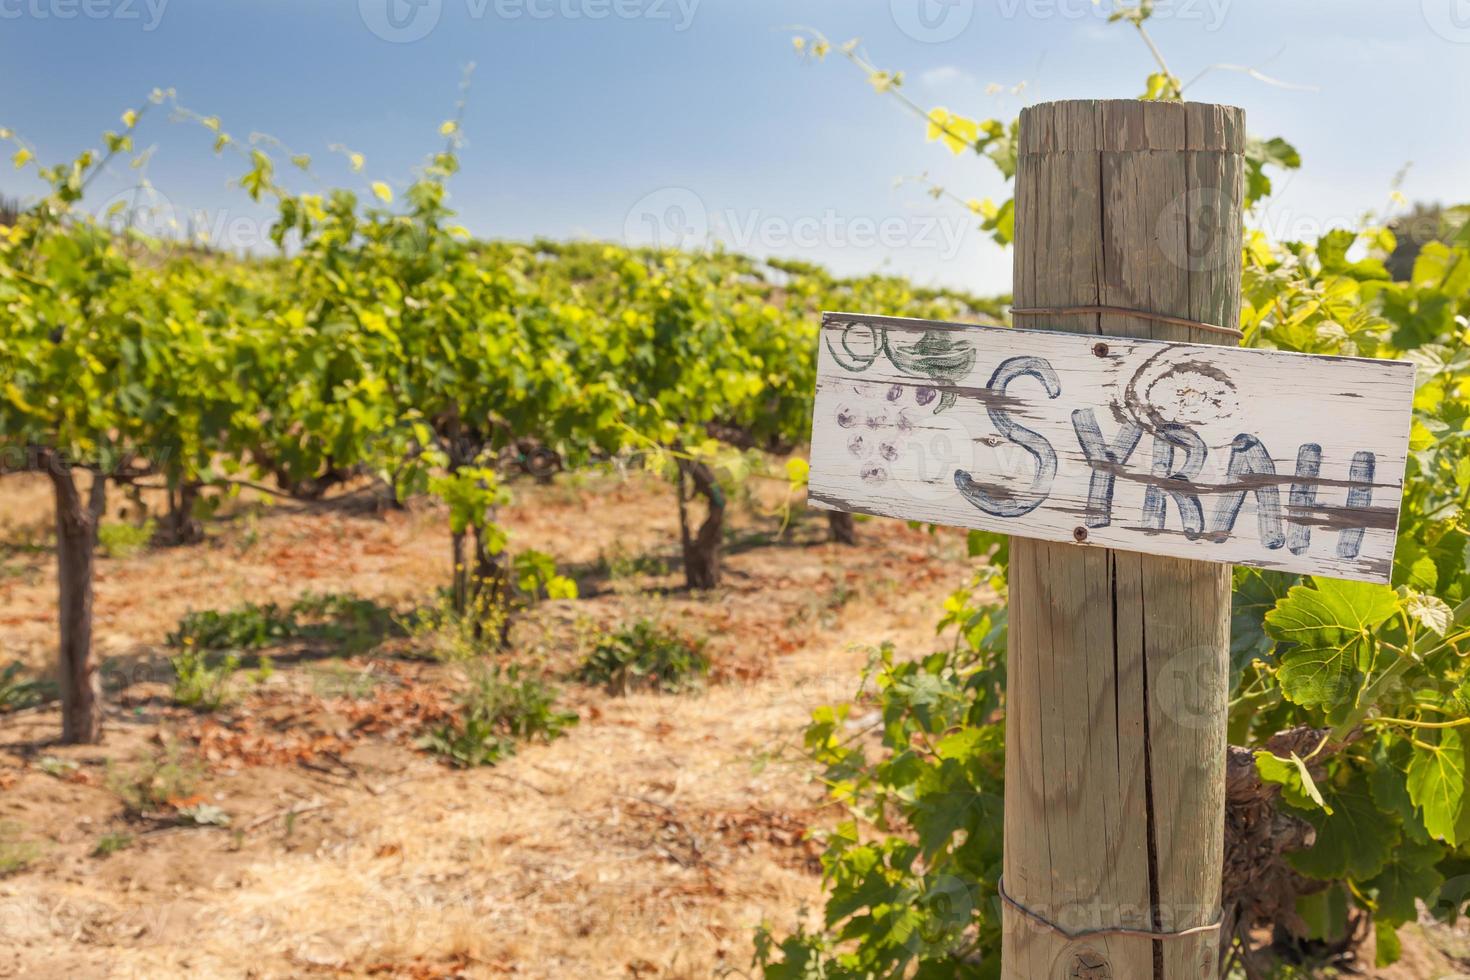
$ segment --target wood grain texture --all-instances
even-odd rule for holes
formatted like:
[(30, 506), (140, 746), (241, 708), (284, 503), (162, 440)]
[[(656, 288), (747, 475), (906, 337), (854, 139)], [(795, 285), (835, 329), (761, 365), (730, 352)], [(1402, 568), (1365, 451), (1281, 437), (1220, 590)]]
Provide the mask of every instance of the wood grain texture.
[[(1209, 922), (1219, 903), (1230, 576), (1227, 565), (1017, 538), (1012, 541), (1007, 715), (1005, 876), (1011, 895), (1071, 930), (1116, 926), (1180, 929)], [(1235, 327), (1238, 317), (1244, 118), (1239, 110), (1218, 106), (1078, 101), (1037, 105), (1022, 112), (1016, 195), (1014, 294), (1016, 306), (1121, 305)], [(1215, 976), (1217, 935), (1160, 941), (1112, 936), (1070, 941), (1006, 910), (1002, 970), (1008, 980), (1100, 976), (1132, 980)], [(1058, 331), (1200, 343), (1215, 339), (1201, 331), (1126, 317), (1089, 314), (1058, 318), (1046, 325)]]
[[(1230, 578), (1227, 565), (1051, 543), (1018, 536), (1012, 544), (1004, 870), (1011, 894), (1071, 929), (1123, 925), (1178, 929), (1209, 922), (1219, 903)], [(1021, 115), (1014, 295), (1020, 307), (1084, 303), (1137, 308), (1235, 327), (1238, 311), (1243, 119), (1239, 110), (1211, 106), (1079, 101), (1037, 105)], [(1216, 935), (1161, 941), (1103, 936), (1072, 942), (1006, 913), (1002, 974), (1009, 980), (1088, 976), (1082, 968), (1104, 958), (1112, 978), (1167, 980), (1215, 976)], [(1087, 315), (1056, 322), (1057, 331), (1202, 343), (1213, 339), (1180, 327), (1113, 315)], [(1217, 207), (1190, 207), (1191, 196), (1213, 200)], [(1205, 246), (1217, 236), (1229, 243), (1216, 250)], [(1164, 677), (1186, 677), (1187, 683), (1162, 684)]]
[[(812, 441), (810, 501), (820, 507), (979, 528), (1068, 543), (1082, 533), (1090, 546), (1384, 582), (1391, 571), (1415, 377), (1413, 364), (1170, 342), (831, 313), (824, 316)], [(1196, 313), (1220, 314), (1215, 299), (1179, 286)], [(1045, 488), (1031, 489), (1043, 466), (1056, 468)], [(1035, 367), (1005, 383), (1004, 364)]]

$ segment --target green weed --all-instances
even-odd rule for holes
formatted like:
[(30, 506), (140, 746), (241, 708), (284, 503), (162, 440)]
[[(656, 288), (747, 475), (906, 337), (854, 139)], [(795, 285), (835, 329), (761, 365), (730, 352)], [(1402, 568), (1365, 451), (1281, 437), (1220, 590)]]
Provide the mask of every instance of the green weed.
[(41, 853), (40, 845), (19, 839), (21, 829), (18, 823), (11, 822), (0, 823), (0, 877), (18, 872), (28, 867)]
[(834, 628), (840, 621), (842, 610), (859, 595), (857, 589), (840, 578), (832, 586), (830, 591), (814, 590), (809, 593), (803, 603), (797, 606), (787, 618), (786, 625), (790, 629), (810, 624), (826, 631)]
[(442, 756), (455, 765), (463, 767), (491, 765), (514, 754), (519, 743), (537, 738), (550, 743), (578, 721), (576, 713), (558, 711), (555, 706), (557, 691), (539, 679), (523, 677), (515, 666), (505, 668), (475, 664), (468, 667), (470, 685), (459, 698), (460, 714), (453, 721), (433, 728), (420, 739), (421, 746)]
[(633, 587), (636, 579), (663, 575), (669, 573), (669, 563), (664, 559), (654, 554), (634, 554), (619, 541), (611, 550), (599, 553), (593, 572), (605, 577), (616, 592)]
[(349, 594), (317, 594), (308, 592), (299, 598), (289, 609), (297, 638), (336, 646), (349, 653), (361, 652), (375, 647), (383, 638), (397, 631), (396, 618), (392, 609), (379, 603)]
[(177, 630), (166, 639), (170, 646), (201, 651), (224, 650), (251, 650), (278, 644), (290, 639), (297, 633), (299, 628), (293, 613), (273, 603), (261, 605), (247, 603), (236, 608), (222, 611), (211, 609), (189, 612), (180, 620)]
[(133, 835), (123, 832), (109, 832), (98, 839), (92, 852), (93, 857), (104, 858), (131, 847), (135, 842)]
[(325, 699), (342, 698), (352, 700), (362, 700), (372, 697), (374, 691), (383, 678), (376, 676), (371, 667), (359, 670), (341, 662), (332, 662), (310, 672), (313, 693)]
[(572, 579), (558, 574), (555, 559), (552, 555), (534, 550), (527, 550), (516, 554), (512, 560), (512, 571), (516, 585), (527, 603), (533, 603), (543, 598), (550, 600), (575, 599), (579, 596), (577, 585)]
[(16, 660), (0, 671), (0, 714), (11, 711), (16, 711), (54, 700), (57, 695), (55, 683), (38, 678), (24, 676), (25, 666)]
[(188, 644), (181, 653), (169, 659), (175, 675), (172, 691), (173, 701), (179, 705), (205, 711), (215, 711), (233, 698), (232, 684), (234, 676), (240, 665), (240, 658), (234, 653), (218, 656)]
[(306, 593), (287, 608), (274, 603), (259, 604), (249, 603), (227, 610), (200, 610), (187, 613), (167, 641), (173, 647), (192, 647), (199, 650), (256, 650), (296, 640), (303, 640), (341, 647), (350, 652), (371, 649), (396, 628), (392, 610), (375, 602), (350, 595)]
[(186, 757), (176, 742), (168, 742), (160, 754), (144, 761), (137, 766), (124, 771), (109, 764), (105, 781), (106, 787), (120, 799), (129, 813), (136, 816), (153, 813), (192, 796), (202, 773), (201, 766)]
[(463, 612), (456, 611), (451, 596), (446, 589), (435, 604), (416, 611), (399, 622), (410, 638), (412, 649), (432, 659), (444, 663), (468, 663), (499, 647), (498, 641), (509, 614), (506, 604), (495, 597), (489, 590), (471, 599), (468, 609)]
[(37, 764), (37, 768), (42, 772), (55, 778), (64, 779), (78, 771), (80, 767), (77, 762), (48, 755), (41, 758)]
[(117, 523), (109, 522), (102, 523), (98, 529), (98, 544), (110, 559), (128, 559), (146, 550), (154, 536), (156, 529), (156, 521), (150, 517), (141, 525), (124, 522)]
[(623, 695), (634, 689), (649, 689), (672, 693), (686, 689), (708, 673), (710, 662), (704, 651), (705, 643), (667, 628), (652, 620), (640, 619), (631, 626), (622, 628), (603, 637), (577, 671), (576, 678), (584, 683), (605, 685), (612, 694)]

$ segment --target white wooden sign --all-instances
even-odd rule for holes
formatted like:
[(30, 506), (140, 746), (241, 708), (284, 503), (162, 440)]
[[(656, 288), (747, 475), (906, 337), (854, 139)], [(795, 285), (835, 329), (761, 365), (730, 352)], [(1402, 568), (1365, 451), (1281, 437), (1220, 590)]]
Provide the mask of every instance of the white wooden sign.
[(1379, 582), (1389, 580), (1401, 499), (1415, 370), (1408, 362), (1324, 356), (828, 312), (822, 321), (808, 497), (815, 506), (1141, 552)]

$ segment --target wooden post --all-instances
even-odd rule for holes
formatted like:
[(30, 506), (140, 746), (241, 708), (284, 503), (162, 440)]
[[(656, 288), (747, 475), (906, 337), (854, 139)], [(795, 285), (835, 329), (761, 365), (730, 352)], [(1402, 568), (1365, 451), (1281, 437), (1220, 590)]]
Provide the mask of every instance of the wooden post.
[[(1011, 547), (1004, 879), (1009, 897), (1070, 931), (1111, 927), (1179, 931), (1214, 921), (1220, 900), (1230, 593), (1230, 566), (1016, 538)], [(1018, 308), (1097, 305), (1134, 309), (1231, 327), (1238, 323), (1243, 172), (1244, 113), (1232, 107), (1131, 101), (1066, 101), (1033, 106), (1022, 112), (1016, 194), (1014, 297)], [(1070, 939), (1007, 905), (1002, 976), (1016, 980), (1091, 978), (1171, 980), (1217, 976), (1218, 935), (1208, 932), (1164, 940), (1113, 934)], [(1216, 333), (1121, 314), (1028, 317), (1020, 326), (1208, 344), (1227, 340)]]

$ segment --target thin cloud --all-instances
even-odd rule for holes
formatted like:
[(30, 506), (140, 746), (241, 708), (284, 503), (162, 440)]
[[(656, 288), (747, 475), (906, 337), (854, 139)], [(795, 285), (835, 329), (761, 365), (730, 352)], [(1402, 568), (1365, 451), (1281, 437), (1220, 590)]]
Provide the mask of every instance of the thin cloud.
[(933, 88), (939, 88), (961, 83), (974, 84), (976, 78), (964, 70), (952, 65), (946, 65), (924, 71), (920, 77), (924, 85)]

